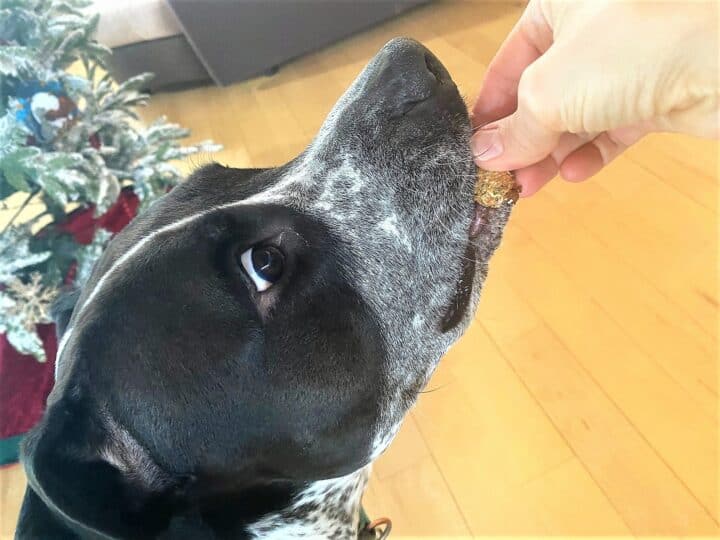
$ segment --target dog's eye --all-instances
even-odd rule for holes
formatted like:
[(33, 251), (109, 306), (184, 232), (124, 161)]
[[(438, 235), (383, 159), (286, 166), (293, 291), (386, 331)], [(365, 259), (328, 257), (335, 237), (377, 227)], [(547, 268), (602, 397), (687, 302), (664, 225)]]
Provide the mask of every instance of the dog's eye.
[(245, 271), (253, 282), (258, 292), (265, 291), (278, 281), (282, 275), (284, 264), (284, 255), (280, 250), (273, 246), (256, 246), (243, 252), (240, 257), (240, 262)]

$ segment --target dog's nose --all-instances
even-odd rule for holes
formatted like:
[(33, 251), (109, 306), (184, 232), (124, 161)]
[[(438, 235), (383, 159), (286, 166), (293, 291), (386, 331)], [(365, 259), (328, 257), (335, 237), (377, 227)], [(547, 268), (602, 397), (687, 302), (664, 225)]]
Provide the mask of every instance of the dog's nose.
[(405, 115), (412, 111), (418, 105), (438, 95), (443, 86), (447, 86), (450, 81), (449, 75), (438, 59), (427, 49), (417, 41), (406, 38), (397, 38), (386, 44), (379, 56), (380, 64), (378, 72), (379, 91), (388, 107), (393, 118)]

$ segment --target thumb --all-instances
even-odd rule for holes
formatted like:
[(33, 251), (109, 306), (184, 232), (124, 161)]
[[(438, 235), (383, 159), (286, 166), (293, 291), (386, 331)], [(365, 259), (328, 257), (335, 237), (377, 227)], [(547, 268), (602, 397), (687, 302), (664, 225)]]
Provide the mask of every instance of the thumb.
[(555, 69), (558, 63), (556, 47), (551, 47), (548, 51), (525, 69), (520, 78), (517, 90), (517, 107), (514, 113), (482, 127), (472, 136), (471, 145), (476, 165), (489, 170), (514, 170), (534, 164), (547, 157), (556, 147), (563, 131), (560, 120), (558, 95), (556, 90), (558, 75), (562, 70)]
[(543, 124), (531, 111), (529, 107), (523, 105), (523, 98), (519, 95), (519, 105), (516, 112), (502, 119), (487, 125), (476, 131), (471, 140), (471, 146), (475, 162), (480, 167), (490, 170), (515, 170), (537, 163), (549, 155), (557, 146), (561, 133)]

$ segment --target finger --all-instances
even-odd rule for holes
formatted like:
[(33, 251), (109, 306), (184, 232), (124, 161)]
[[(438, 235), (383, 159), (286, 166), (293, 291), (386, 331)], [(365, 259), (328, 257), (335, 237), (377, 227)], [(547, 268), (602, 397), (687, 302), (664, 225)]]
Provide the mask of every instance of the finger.
[(471, 140), (473, 155), (478, 166), (490, 170), (514, 170), (534, 164), (545, 158), (556, 148), (561, 135), (568, 131), (563, 125), (558, 92), (548, 92), (547, 82), (555, 78), (558, 72), (564, 69), (562, 65), (564, 52), (552, 46), (548, 51), (535, 61), (522, 73), (518, 88), (518, 104), (515, 112), (476, 131)]
[(488, 67), (483, 84), (472, 108), (473, 126), (480, 126), (511, 114), (517, 106), (517, 93), (518, 83), (525, 68), (537, 59), (541, 54), (547, 50), (552, 42), (552, 32), (539, 9), (537, 2), (531, 2), (523, 14), (503, 43)]
[(520, 197), (528, 197), (534, 194), (538, 191), (558, 174), (559, 168), (559, 164), (571, 153), (594, 138), (594, 134), (574, 134), (566, 133), (560, 136), (556, 149), (548, 157), (537, 163), (520, 169), (515, 171), (516, 180), (521, 187)]
[(476, 164), (480, 167), (489, 170), (516, 170), (536, 163), (548, 156), (556, 147), (562, 133), (547, 127), (528, 108), (520, 107), (516, 112), (475, 132), (471, 139), (471, 147)]
[(521, 186), (520, 197), (528, 197), (534, 194), (556, 176), (558, 172), (558, 165), (551, 155), (535, 164), (516, 170), (515, 173), (516, 182)]
[(560, 169), (560, 173), (563, 179), (572, 182), (579, 182), (585, 180), (599, 172), (605, 165), (604, 159), (598, 148), (592, 142), (584, 145), (568, 156), (561, 165)]
[(594, 175), (629, 147), (656, 128), (653, 122), (648, 121), (637, 125), (618, 128), (602, 133), (570, 154), (560, 164), (560, 174), (564, 179), (575, 182), (585, 180)]
[(582, 146), (593, 140), (599, 134), (595, 133), (583, 133), (575, 134), (566, 132), (561, 135), (556, 148), (551, 152), (553, 157), (558, 166), (573, 152)]
[(619, 155), (631, 144), (643, 136), (638, 133), (636, 138), (626, 138), (627, 144), (610, 133), (606, 132), (599, 135), (592, 140), (570, 153), (560, 164), (560, 174), (566, 181), (577, 182), (585, 180), (594, 175)]

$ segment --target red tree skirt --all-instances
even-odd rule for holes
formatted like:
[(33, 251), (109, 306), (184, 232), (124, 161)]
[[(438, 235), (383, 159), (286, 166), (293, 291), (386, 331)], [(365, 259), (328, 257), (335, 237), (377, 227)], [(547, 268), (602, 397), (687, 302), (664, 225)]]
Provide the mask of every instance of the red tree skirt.
[(20, 354), (13, 348), (4, 335), (0, 334), (0, 464), (17, 461), (17, 447), (21, 435), (30, 430), (41, 419), (47, 397), (54, 384), (54, 367), (57, 345), (54, 324), (38, 325), (37, 330), (48, 360), (43, 363), (37, 361), (33, 356)]

